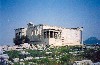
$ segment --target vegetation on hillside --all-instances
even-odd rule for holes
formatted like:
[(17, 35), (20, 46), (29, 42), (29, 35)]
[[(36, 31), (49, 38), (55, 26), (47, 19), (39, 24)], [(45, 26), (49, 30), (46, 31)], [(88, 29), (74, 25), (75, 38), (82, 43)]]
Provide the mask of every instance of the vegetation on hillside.
[[(29, 52), (30, 53), (29, 57), (30, 56), (34, 58), (31, 60), (25, 61), (23, 62), (27, 64), (29, 62), (33, 62), (37, 64), (46, 65), (70, 65), (74, 63), (72, 62), (79, 60), (77, 61), (87, 59), (94, 61), (92, 62), (96, 62), (100, 61), (100, 48), (96, 49), (97, 50), (93, 49), (85, 49), (87, 48), (83, 49), (82, 46), (64, 46), (62, 47), (58, 47), (50, 48), (50, 47), (44, 50), (37, 50), (25, 49), (27, 50), (24, 49), (25, 52)], [(21, 56), (20, 55), (20, 51), (16, 51), (12, 50), (13, 51), (8, 51), (4, 52), (7, 53), (10, 57), (9, 61), (10, 60), (13, 61), (12, 58), (20, 58)], [(36, 58), (34, 57), (46, 57), (44, 58), (34, 59)], [(51, 52), (49, 54), (45, 53), (47, 52)], [(17, 63), (15, 63), (15, 65), (19, 64)], [(24, 59), (24, 56), (23, 57)]]

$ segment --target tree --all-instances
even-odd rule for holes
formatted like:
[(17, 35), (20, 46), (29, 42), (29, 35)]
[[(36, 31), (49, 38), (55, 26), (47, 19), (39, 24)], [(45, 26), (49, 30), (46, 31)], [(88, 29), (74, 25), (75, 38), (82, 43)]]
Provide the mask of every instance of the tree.
[(20, 36), (18, 34), (14, 39), (14, 41), (15, 45), (19, 45), (21, 41)]
[(70, 57), (71, 58), (69, 54), (65, 55), (63, 55), (60, 59), (61, 63), (63, 64), (67, 63), (68, 65), (70, 61)]
[(26, 34), (25, 41), (25, 43), (30, 43), (30, 40)]
[(30, 40), (27, 35), (25, 37), (24, 35), (20, 37), (18, 34), (15, 39), (14, 37), (14, 41), (15, 45), (18, 45), (26, 43), (30, 43)]

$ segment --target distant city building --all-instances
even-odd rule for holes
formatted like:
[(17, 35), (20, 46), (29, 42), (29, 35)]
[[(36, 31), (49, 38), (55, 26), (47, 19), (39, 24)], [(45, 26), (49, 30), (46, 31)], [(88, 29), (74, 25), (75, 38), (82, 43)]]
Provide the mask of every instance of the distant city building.
[(17, 35), (21, 37), (22, 36), (27, 36), (29, 38), (30, 42), (30, 43), (35, 44), (40, 44), (49, 45), (60, 46), (64, 46), (69, 45), (67, 46), (72, 45), (82, 45), (82, 41), (83, 43), (82, 39), (82, 35), (83, 27), (71, 28), (65, 28), (54, 26), (45, 25), (41, 24), (37, 25), (33, 25), (33, 23), (29, 22), (31, 23), (26, 24), (28, 25), (28, 28), (21, 28), (15, 29), (15, 39)]

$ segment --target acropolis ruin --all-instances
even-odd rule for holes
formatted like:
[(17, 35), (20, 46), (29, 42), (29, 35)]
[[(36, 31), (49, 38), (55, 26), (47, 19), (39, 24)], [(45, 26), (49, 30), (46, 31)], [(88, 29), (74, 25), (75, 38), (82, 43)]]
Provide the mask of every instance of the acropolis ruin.
[(29, 40), (30, 38), (30, 43), (35, 44), (51, 45), (58, 46), (65, 46), (68, 45), (68, 46), (72, 45), (70, 46), (75, 45), (82, 45), (82, 38), (83, 40), (82, 35), (83, 27), (71, 28), (66, 28), (54, 26), (45, 25), (41, 24), (37, 25), (33, 25), (33, 23), (29, 22), (31, 23), (26, 24), (29, 26), (26, 28), (21, 28), (15, 29), (15, 38), (17, 34), (18, 35), (21, 36), (25, 35), (23, 36), (28, 36)]

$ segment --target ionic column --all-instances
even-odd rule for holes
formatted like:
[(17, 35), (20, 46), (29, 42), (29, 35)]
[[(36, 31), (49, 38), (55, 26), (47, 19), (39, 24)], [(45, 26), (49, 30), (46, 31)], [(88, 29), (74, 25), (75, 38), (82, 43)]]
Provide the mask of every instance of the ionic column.
[(54, 37), (54, 30), (53, 33), (52, 32), (53, 35), (53, 39)]
[(47, 38), (50, 38), (50, 30), (49, 33), (49, 37)]
[(46, 32), (46, 39), (47, 37), (47, 30)]

